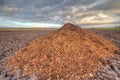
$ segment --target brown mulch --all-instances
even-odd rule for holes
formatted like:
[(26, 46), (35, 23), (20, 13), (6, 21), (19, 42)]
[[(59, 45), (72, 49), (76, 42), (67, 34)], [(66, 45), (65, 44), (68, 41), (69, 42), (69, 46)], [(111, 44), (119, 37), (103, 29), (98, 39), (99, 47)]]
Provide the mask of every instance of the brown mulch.
[(78, 26), (69, 23), (67, 24), (66, 24), (61, 28), (57, 30), (38, 38), (29, 43), (28, 45), (16, 52), (16, 54), (10, 57), (6, 62), (6, 67), (10, 69), (18, 70), (21, 69), (21, 77), (26, 76), (32, 74), (36, 74), (38, 78), (45, 80), (59, 80), (63, 79), (72, 80), (85, 80), (94, 76), (97, 70), (101, 68), (103, 63), (107, 63), (107, 60), (105, 60), (109, 57), (115, 57), (114, 51), (118, 49), (118, 48), (113, 45), (112, 43), (105, 39), (101, 37), (95, 35), (87, 31), (82, 29)]

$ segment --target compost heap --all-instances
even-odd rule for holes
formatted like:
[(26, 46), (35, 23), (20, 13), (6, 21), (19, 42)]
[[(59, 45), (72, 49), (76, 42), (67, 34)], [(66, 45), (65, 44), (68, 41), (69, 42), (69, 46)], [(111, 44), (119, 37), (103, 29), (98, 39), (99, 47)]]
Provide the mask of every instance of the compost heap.
[(101, 37), (95, 35), (87, 31), (82, 29), (78, 26), (74, 25), (70, 23), (67, 23), (61, 28), (57, 30), (45, 35), (38, 38), (34, 40), (24, 47), (18, 51), (17, 50), (16, 54), (9, 58), (9, 59), (6, 64), (7, 68), (17, 70), (21, 69), (21, 77), (29, 75), (34, 73), (39, 79), (47, 80), (45, 79), (54, 80), (68, 79), (71, 80), (85, 80), (94, 76), (97, 70), (101, 68), (103, 63), (107, 63), (107, 58), (110, 57), (115, 57), (114, 51), (118, 49), (113, 45), (113, 44), (106, 40)]

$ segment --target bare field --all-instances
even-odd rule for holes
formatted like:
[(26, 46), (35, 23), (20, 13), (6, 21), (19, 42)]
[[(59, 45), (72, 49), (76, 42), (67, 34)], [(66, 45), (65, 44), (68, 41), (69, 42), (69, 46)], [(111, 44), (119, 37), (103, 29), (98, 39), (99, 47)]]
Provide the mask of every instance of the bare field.
[[(38, 37), (48, 33), (54, 30), (48, 30), (50, 29), (46, 30), (21, 30), (23, 29), (19, 30), (16, 31), (12, 29), (10, 30), (0, 30), (0, 55), (3, 55), (1, 56), (0, 57), (1, 60), (3, 57), (4, 56), (6, 56), (10, 54), (10, 55), (14, 53), (21, 48), (31, 41)], [(89, 31), (93, 33), (103, 37), (109, 40), (113, 43), (118, 47), (120, 48), (120, 36), (119, 38), (120, 34), (120, 30), (100, 30), (90, 29)]]
[(37, 37), (45, 34), (46, 33), (50, 32), (52, 30), (47, 31), (49, 30), (19, 30), (21, 31), (8, 30), (2, 31), (4, 30), (0, 31), (0, 54), (5, 55), (14, 53), (14, 52), (24, 46), (31, 41)]
[(45, 31), (56, 30), (56, 28), (0, 28), (0, 31), (35, 31), (33, 30), (40, 31)]
[[(0, 28), (0, 54), (8, 52), (14, 53), (14, 52), (24, 46), (32, 40), (38, 37), (39, 36), (43, 35), (51, 31), (52, 31), (54, 30), (46, 29), (48, 30), (44, 29), (42, 30), (43, 29), (39, 30), (25, 30), (19, 29), (21, 30), (8, 29), (4, 30), (6, 29), (2, 30)], [(90, 29), (89, 31), (93, 33), (101, 36), (109, 40), (115, 44), (116, 46), (120, 48), (120, 36), (119, 38), (120, 34), (120, 30), (114, 31), (116, 30), (100, 30)]]
[[(6, 75), (6, 70), (2, 69), (2, 67), (4, 64), (3, 60), (11, 55), (12, 55), (18, 50), (26, 45), (31, 41), (38, 37), (46, 34), (54, 30), (0, 30), (0, 80), (2, 79), (3, 80), (10, 80), (10, 76), (8, 75)], [(100, 30), (90, 29), (89, 31), (93, 33), (101, 36), (109, 40), (118, 47), (120, 48), (120, 30), (115, 31), (113, 30)], [(13, 78), (12, 80), (14, 80)]]
[(100, 30), (94, 29), (90, 29), (89, 31), (100, 36), (101, 36), (106, 39), (110, 41), (116, 45), (116, 46), (120, 48), (120, 30)]

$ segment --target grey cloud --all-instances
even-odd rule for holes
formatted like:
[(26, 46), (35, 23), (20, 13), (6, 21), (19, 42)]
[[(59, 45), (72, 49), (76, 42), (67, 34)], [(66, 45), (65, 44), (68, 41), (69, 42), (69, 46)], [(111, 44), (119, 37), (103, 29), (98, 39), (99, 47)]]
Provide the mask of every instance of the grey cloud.
[(68, 20), (69, 21), (73, 22), (81, 20), (83, 18), (87, 17), (94, 16), (102, 12), (103, 13), (109, 16), (114, 17), (119, 16), (120, 11), (119, 6), (120, 8), (120, 0), (0, 0), (0, 16), (6, 16), (11, 17), (17, 19), (32, 21), (37, 22), (54, 22), (59, 23), (59, 22), (63, 23), (63, 22)]
[(0, 6), (4, 5), (5, 4), (4, 0), (0, 0)]
[(102, 10), (105, 11), (116, 10), (120, 9), (119, 6), (120, 8), (120, 0), (107, 0), (105, 3), (99, 4), (89, 10), (94, 10), (98, 11)]

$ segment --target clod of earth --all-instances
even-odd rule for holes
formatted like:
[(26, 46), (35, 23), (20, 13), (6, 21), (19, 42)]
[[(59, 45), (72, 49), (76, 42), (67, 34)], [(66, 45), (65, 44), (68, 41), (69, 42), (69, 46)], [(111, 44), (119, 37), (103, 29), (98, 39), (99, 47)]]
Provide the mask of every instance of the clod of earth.
[(82, 29), (78, 26), (74, 25), (70, 23), (67, 23), (61, 28), (57, 30), (43, 36), (37, 38), (28, 44), (28, 45), (16, 52), (16, 54), (12, 56), (7, 60), (6, 61), (6, 66), (7, 68), (15, 70), (15, 71), (20, 70), (21, 70), (20, 75), (20, 77), (23, 77), (29, 75), (34, 74), (40, 79), (45, 80), (49, 79), (50, 80), (59, 80), (63, 79), (74, 80), (85, 80), (94, 77), (95, 74), (98, 69), (102, 68), (102, 65), (108, 63), (107, 58), (112, 58), (116, 57), (116, 54), (113, 53), (119, 49), (112, 44), (112, 43), (105, 39), (101, 37), (95, 35), (87, 31)]

